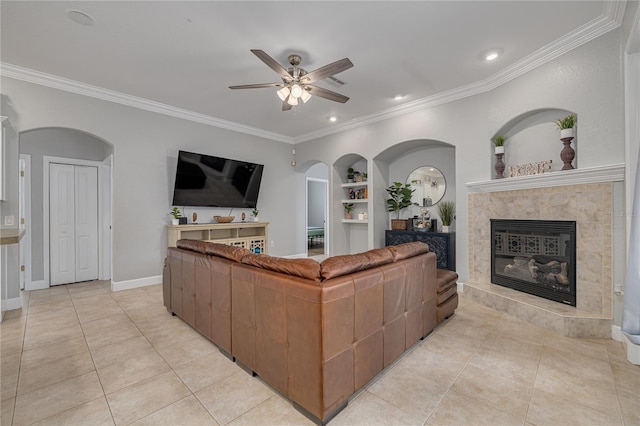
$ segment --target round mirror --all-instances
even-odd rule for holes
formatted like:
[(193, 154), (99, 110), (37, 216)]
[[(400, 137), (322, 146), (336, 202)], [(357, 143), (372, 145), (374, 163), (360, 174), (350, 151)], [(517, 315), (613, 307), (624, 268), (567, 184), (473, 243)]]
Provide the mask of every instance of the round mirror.
[(411, 185), (411, 188), (415, 190), (412, 195), (412, 201), (418, 205), (424, 207), (429, 207), (438, 203), (444, 195), (446, 190), (446, 182), (444, 176), (441, 171), (434, 167), (430, 166), (423, 166), (412, 171), (407, 179), (406, 183)]

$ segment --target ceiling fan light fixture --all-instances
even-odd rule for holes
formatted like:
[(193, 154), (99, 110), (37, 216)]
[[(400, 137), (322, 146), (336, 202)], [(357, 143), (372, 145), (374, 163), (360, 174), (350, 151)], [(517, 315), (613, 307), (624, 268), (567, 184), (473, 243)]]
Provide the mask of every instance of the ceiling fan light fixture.
[(292, 85), (291, 86), (291, 96), (295, 98), (297, 98), (301, 97), (304, 91), (301, 86), (295, 83)]
[(292, 106), (297, 106), (298, 104), (298, 98), (297, 98), (292, 95), (290, 95), (287, 99), (287, 103)]
[(286, 100), (290, 93), (290, 92), (289, 88), (285, 86), (279, 90), (277, 92), (278, 97), (283, 101), (285, 101)]
[(304, 103), (305, 103), (312, 97), (310, 93), (306, 90), (303, 90), (303, 91), (300, 97), (303, 102)]

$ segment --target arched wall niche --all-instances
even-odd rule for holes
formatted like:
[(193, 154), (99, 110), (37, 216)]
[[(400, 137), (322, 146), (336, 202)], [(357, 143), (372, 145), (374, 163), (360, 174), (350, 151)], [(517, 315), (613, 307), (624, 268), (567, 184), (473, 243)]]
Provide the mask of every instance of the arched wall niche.
[[(349, 167), (361, 173), (370, 174), (369, 163), (365, 157), (355, 153), (347, 153), (336, 159), (331, 168), (330, 175), (330, 203), (330, 216), (332, 220), (330, 246), (330, 253), (337, 254), (355, 253), (365, 251), (370, 248), (370, 239), (369, 220), (358, 223), (347, 223), (343, 221), (344, 215), (344, 208), (342, 200), (347, 198), (346, 189), (342, 185), (347, 183), (347, 174)], [(357, 203), (358, 211), (366, 212), (371, 217), (371, 202)], [(367, 189), (371, 195), (371, 186)]]
[[(560, 152), (563, 147), (555, 121), (571, 114), (577, 114), (572, 111), (556, 108), (542, 108), (520, 114), (504, 124), (493, 136), (500, 135), (505, 137), (505, 152), (503, 160), (506, 166), (504, 176), (508, 177), (508, 167), (523, 165), (551, 160), (550, 171), (558, 171), (562, 169), (563, 164), (560, 158)], [(492, 159), (492, 166), (491, 175), (496, 178), (494, 147), (493, 142), (487, 141)], [(578, 168), (578, 132), (576, 127), (575, 138), (571, 145), (577, 154), (572, 165)]]

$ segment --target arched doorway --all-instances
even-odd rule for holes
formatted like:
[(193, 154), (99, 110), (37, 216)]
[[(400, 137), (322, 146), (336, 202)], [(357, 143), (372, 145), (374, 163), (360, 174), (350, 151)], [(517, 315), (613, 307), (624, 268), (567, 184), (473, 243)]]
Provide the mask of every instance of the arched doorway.
[[(52, 259), (57, 263), (62, 259), (64, 268), (76, 267), (75, 263), (88, 265), (89, 255), (96, 273), (67, 276), (64, 283), (90, 279), (111, 279), (111, 167), (113, 146), (100, 138), (75, 129), (61, 128), (41, 128), (20, 133), (20, 157), (27, 166), (26, 174), (30, 183), (22, 196), (27, 207), (25, 244), (30, 248), (24, 251), (25, 289), (30, 290), (49, 287), (52, 282)], [(72, 213), (75, 208), (71, 208), (68, 196), (73, 192), (72, 200), (78, 195), (77, 188), (85, 198), (90, 198), (95, 206), (95, 216), (89, 225), (95, 243), (73, 242), (67, 246), (70, 251), (65, 254), (58, 252), (65, 244), (52, 244), (51, 210), (65, 210)], [(52, 171), (59, 170), (62, 164), (67, 176), (83, 176), (88, 170), (93, 177), (81, 178), (72, 187), (66, 186), (67, 196), (63, 197), (50, 189), (70, 180), (52, 178)], [(85, 242), (89, 241), (85, 231), (77, 233)], [(70, 236), (78, 229), (76, 225), (66, 231)], [(86, 247), (92, 247), (88, 253)]]

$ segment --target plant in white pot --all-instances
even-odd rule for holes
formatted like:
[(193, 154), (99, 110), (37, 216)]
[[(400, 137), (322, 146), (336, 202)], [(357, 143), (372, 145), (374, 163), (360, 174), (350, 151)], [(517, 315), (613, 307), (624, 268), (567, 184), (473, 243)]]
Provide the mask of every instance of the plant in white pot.
[(441, 219), (443, 224), (442, 228), (442, 232), (449, 232), (449, 228), (452, 222), (455, 217), (455, 201), (442, 201), (437, 204), (437, 212)]
[(252, 214), (254, 218), (254, 222), (258, 222), (259, 221), (258, 217), (259, 211), (257, 208), (255, 208), (252, 210)]
[(574, 128), (576, 123), (577, 117), (574, 113), (567, 116), (554, 121), (560, 131), (561, 139), (569, 137), (574, 137)]
[(180, 209), (177, 207), (175, 205), (169, 213), (172, 217), (171, 221), (172, 223), (172, 225), (178, 225), (179, 223), (179, 219), (182, 215), (182, 213)]
[(495, 154), (504, 154), (504, 149), (505, 137), (501, 135), (495, 135), (491, 140), (495, 146), (494, 150)]
[(391, 226), (392, 230), (406, 230), (407, 221), (400, 219), (400, 211), (412, 205), (412, 195), (415, 189), (412, 189), (410, 184), (404, 184), (400, 182), (395, 182), (386, 189), (390, 197), (387, 201), (387, 211), (396, 213), (396, 219), (391, 219)]

